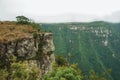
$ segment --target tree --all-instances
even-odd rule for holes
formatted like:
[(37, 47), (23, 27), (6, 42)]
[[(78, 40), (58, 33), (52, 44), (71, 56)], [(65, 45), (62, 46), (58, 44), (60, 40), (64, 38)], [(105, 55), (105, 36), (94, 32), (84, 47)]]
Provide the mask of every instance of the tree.
[(23, 16), (17, 16), (16, 19), (17, 19), (17, 23), (20, 24), (28, 24), (30, 21), (27, 17)]
[(43, 76), (42, 80), (81, 80), (81, 77), (77, 70), (70, 66), (71, 67), (61, 66), (63, 67), (59, 67), (51, 72)]

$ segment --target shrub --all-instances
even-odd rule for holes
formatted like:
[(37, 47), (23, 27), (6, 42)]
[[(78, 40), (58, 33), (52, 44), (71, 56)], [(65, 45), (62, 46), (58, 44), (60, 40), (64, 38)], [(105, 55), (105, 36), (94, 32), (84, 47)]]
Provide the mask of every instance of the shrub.
[(68, 63), (65, 57), (63, 56), (56, 56), (56, 60), (55, 58), (56, 63), (60, 66), (68, 65)]
[(65, 67), (61, 66), (63, 67), (59, 67), (46, 75), (44, 75), (42, 79), (45, 80), (81, 80), (81, 77), (77, 70), (76, 70), (70, 66), (70, 67), (63, 66)]

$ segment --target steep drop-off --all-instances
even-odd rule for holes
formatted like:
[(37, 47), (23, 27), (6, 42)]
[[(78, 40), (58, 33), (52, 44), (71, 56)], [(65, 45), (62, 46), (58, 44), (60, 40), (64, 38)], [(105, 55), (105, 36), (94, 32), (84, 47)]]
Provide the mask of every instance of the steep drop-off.
[(106, 75), (108, 80), (119, 80), (120, 72), (120, 50), (119, 52), (120, 46), (120, 24), (110, 23), (100, 21), (100, 22), (82, 23), (68, 23), (50, 24), (42, 24), (42, 28), (47, 31), (53, 31), (54, 41), (56, 48), (55, 53), (61, 55), (68, 57), (69, 54), (71, 54), (70, 61), (72, 63), (78, 63), (80, 68), (84, 71), (85, 74), (87, 74), (90, 69), (94, 69), (95, 70), (99, 73), (103, 72), (107, 72), (108, 69), (112, 69), (112, 73), (110, 75), (109, 73)]
[(52, 33), (39, 33), (37, 37), (38, 38), (33, 38), (33, 36), (30, 36), (21, 38), (6, 42), (0, 42), (0, 68), (5, 68), (5, 67), (10, 65), (9, 58), (13, 56), (14, 56), (18, 59), (16, 60), (22, 61), (27, 60), (28, 62), (28, 64), (29, 66), (34, 64), (34, 65), (41, 70), (40, 74), (42, 75), (46, 73), (47, 73), (52, 70), (52, 64), (55, 60), (54, 54), (54, 50), (55, 50), (52, 37)]

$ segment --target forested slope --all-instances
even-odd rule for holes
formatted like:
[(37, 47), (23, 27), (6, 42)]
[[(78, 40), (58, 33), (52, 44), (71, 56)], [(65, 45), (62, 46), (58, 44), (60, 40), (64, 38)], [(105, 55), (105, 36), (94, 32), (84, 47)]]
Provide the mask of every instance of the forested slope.
[(42, 24), (42, 28), (47, 31), (52, 31), (53, 33), (54, 42), (56, 49), (55, 53), (59, 55), (63, 55), (67, 57), (71, 63), (78, 63), (79, 67), (83, 70), (85, 74), (87, 74), (89, 70), (93, 69), (97, 71), (99, 73), (103, 72), (107, 72), (108, 69), (112, 69), (112, 73), (111, 74), (107, 74), (108, 79), (111, 80), (119, 80), (120, 72), (120, 51), (119, 53), (120, 45), (120, 24), (118, 23), (111, 23), (100, 21), (96, 22), (86, 23), (64, 23), (46, 24)]

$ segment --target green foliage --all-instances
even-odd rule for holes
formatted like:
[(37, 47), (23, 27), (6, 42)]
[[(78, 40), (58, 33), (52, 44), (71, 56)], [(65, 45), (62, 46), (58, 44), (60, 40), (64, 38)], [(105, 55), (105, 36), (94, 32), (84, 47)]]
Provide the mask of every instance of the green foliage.
[(17, 21), (17, 24), (25, 24), (29, 25), (33, 27), (33, 29), (37, 29), (38, 30), (39, 29), (40, 31), (40, 24), (39, 23), (35, 23), (33, 20), (28, 18), (24, 16), (18, 16), (16, 17)]
[(59, 66), (63, 66), (68, 65), (68, 63), (64, 56), (56, 56), (55, 60), (56, 62)]
[[(88, 75), (84, 74), (83, 73), (80, 69), (79, 70), (78, 64), (71, 64), (67, 62), (68, 63), (66, 63), (66, 59), (62, 56), (63, 57), (59, 56), (58, 56), (56, 60), (61, 61), (62, 63), (63, 61), (62, 66), (60, 62), (60, 65), (59, 62), (56, 61), (55, 65), (54, 63), (53, 66), (53, 70), (47, 74), (42, 77), (42, 80), (107, 80), (106, 77), (106, 75), (104, 73), (100, 74), (99, 74), (93, 70), (90, 70)], [(64, 62), (67, 64), (63, 64)], [(111, 72), (111, 70), (108, 71)]]
[(33, 38), (36, 39), (38, 38), (38, 33), (36, 32), (33, 33)]
[[(0, 79), (3, 80), (39, 80), (40, 79), (39, 75), (40, 73), (40, 69), (36, 66), (38, 65), (31, 63), (32, 64), (28, 64), (28, 61), (25, 61), (25, 60), (21, 62), (22, 61), (16, 61), (16, 57), (15, 56), (11, 56), (9, 59), (9, 65), (2, 65), (7, 67), (1, 68), (0, 69)], [(2, 63), (4, 63), (3, 61)]]
[(108, 80), (104, 77), (106, 77), (104, 74), (104, 76), (97, 73), (93, 70), (91, 70), (89, 71), (89, 75), (87, 75), (83, 74), (83, 73), (79, 68), (77, 64), (75, 64), (64, 66), (55, 66), (58, 64), (54, 64), (53, 66), (53, 70), (47, 74), (42, 77), (42, 80)]
[(79, 73), (77, 72), (79, 71), (77, 71), (73, 68), (70, 66), (71, 67), (61, 66), (63, 67), (59, 67), (51, 72), (44, 76), (43, 75), (43, 80), (81, 80), (81, 77)]
[(35, 29), (40, 29), (40, 24), (39, 23), (31, 22), (30, 21), (30, 25)]
[(17, 16), (16, 19), (17, 19), (17, 23), (20, 24), (29, 24), (29, 20), (30, 21), (27, 17), (23, 16)]
[(36, 53), (36, 57), (34, 58), (38, 59), (42, 59), (44, 55), (45, 57), (45, 54), (43, 54), (43, 45), (45, 45), (44, 36), (44, 34), (42, 34), (39, 38), (40, 43), (38, 45), (38, 51)]
[[(92, 69), (89, 73), (89, 75), (83, 75), (82, 71), (79, 68), (77, 64), (72, 64), (72, 65), (68, 63), (66, 59), (62, 56), (57, 56), (56, 63), (53, 64), (53, 70), (50, 72), (46, 74), (41, 77), (40, 76), (40, 70), (37, 66), (37, 64), (31, 63), (28, 64), (28, 61), (16, 61), (16, 57), (14, 56), (10, 56), (12, 57), (8, 60), (12, 62), (10, 65), (9, 70), (8, 72), (8, 69), (0, 69), (0, 79), (4, 80), (8, 79), (9, 80), (106, 80), (106, 73), (105, 73), (102, 75), (101, 76), (93, 70)], [(107, 70), (110, 72), (111, 72), (111, 69)]]
[[(120, 72), (120, 67), (119, 69), (120, 63), (119, 61), (120, 57), (119, 51), (120, 45), (120, 26), (120, 22), (119, 24), (115, 23), (116, 24), (100, 21), (96, 21), (98, 22), (84, 23), (67, 23), (49, 24), (42, 24), (42, 28), (47, 31), (52, 31), (53, 33), (54, 43), (56, 48), (55, 51), (56, 54), (61, 55), (66, 57), (67, 55), (67, 60), (71, 62), (69, 63), (78, 63), (79, 68), (83, 70), (84, 74), (89, 74), (88, 72), (92, 69), (93, 69), (98, 72), (98, 74), (103, 72), (107, 72), (107, 71), (110, 67), (113, 70), (111, 74), (107, 74), (105, 75), (109, 77), (108, 80), (119, 80)], [(104, 42), (106, 41), (108, 42), (106, 46), (105, 47)], [(66, 53), (71, 53), (72, 57), (71, 57)]]
[(103, 76), (98, 75), (98, 73), (97, 73), (93, 70), (91, 70), (90, 69), (89, 74), (88, 76), (83, 76), (83, 80), (108, 80)]
[(6, 69), (0, 69), (0, 80), (6, 80), (7, 78), (9, 73), (8, 73)]
[(11, 76), (10, 76), (12, 80), (35, 80), (39, 79), (39, 76), (40, 70), (41, 69), (37, 68), (33, 63), (30, 67), (27, 61), (22, 62), (12, 63), (11, 68)]
[(68, 62), (70, 62), (72, 57), (73, 57), (71, 53), (68, 53), (67, 58)]

